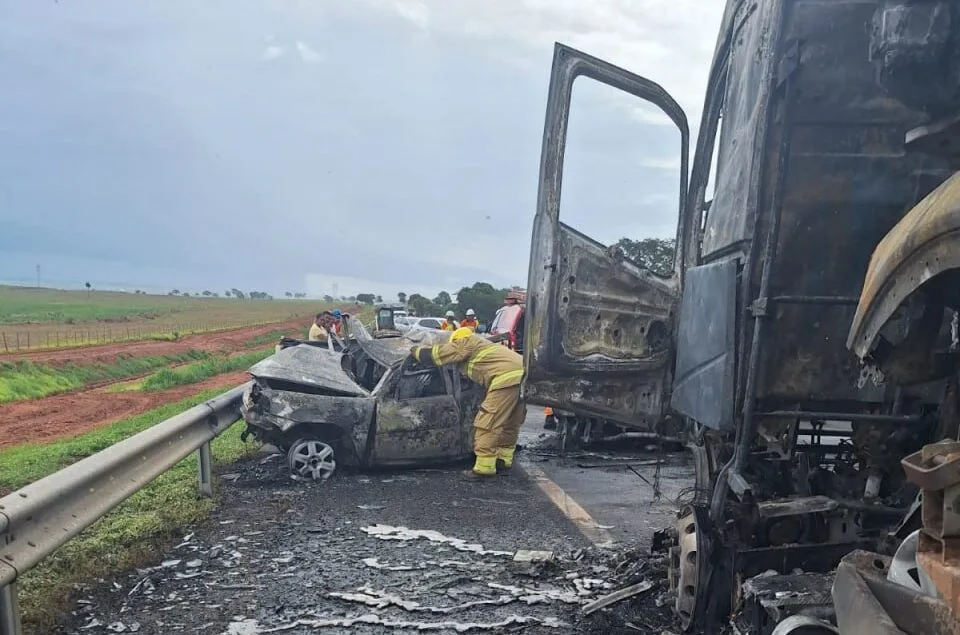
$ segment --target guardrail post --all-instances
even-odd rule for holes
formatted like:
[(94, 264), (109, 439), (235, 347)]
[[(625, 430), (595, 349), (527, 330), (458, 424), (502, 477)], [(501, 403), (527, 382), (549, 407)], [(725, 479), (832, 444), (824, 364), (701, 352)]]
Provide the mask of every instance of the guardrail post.
[(0, 587), (0, 635), (22, 635), (22, 629), (17, 598), (17, 592), (16, 583)]
[[(213, 497), (212, 470), (211, 447), (209, 441), (201, 445), (199, 449), (199, 489), (202, 497), (210, 498)], [(1, 633), (0, 635), (6, 635)]]

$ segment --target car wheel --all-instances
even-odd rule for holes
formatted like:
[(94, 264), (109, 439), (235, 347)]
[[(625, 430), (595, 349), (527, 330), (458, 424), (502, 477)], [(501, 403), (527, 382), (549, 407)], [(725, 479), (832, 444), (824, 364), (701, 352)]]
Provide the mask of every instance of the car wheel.
[(313, 438), (300, 438), (293, 443), (287, 453), (288, 467), (293, 478), (300, 480), (310, 480), (317, 481), (329, 479), (334, 473), (337, 467), (334, 448), (329, 443)]

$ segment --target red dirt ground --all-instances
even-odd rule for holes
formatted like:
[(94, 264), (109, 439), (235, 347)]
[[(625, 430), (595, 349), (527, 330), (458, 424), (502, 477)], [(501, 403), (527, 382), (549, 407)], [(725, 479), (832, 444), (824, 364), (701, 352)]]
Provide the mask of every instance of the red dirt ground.
[(54, 365), (64, 365), (70, 363), (81, 365), (113, 362), (119, 355), (128, 355), (137, 357), (171, 355), (185, 352), (191, 349), (201, 350), (209, 352), (235, 351), (243, 348), (245, 343), (254, 338), (275, 331), (284, 331), (294, 337), (303, 337), (305, 329), (309, 326), (310, 319), (300, 318), (292, 321), (211, 333), (205, 333), (185, 336), (176, 341), (155, 341), (151, 340), (111, 344), (69, 349), (61, 349), (5, 355), (0, 355), (0, 362), (13, 362), (26, 361)]
[(220, 375), (194, 384), (159, 392), (148, 393), (132, 391), (126, 392), (108, 392), (106, 387), (76, 393), (62, 394), (38, 400), (15, 402), (0, 405), (0, 448), (28, 442), (48, 442), (56, 439), (81, 433), (142, 413), (168, 403), (182, 400), (211, 388), (221, 388), (225, 391), (247, 381), (250, 377), (245, 371)]

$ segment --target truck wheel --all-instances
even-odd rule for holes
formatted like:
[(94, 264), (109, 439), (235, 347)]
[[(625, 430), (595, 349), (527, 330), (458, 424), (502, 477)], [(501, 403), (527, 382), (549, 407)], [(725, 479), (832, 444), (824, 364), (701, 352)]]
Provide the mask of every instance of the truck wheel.
[(291, 445), (287, 455), (288, 467), (293, 478), (297, 480), (306, 480), (319, 481), (329, 479), (336, 470), (337, 465), (333, 446), (328, 443), (315, 438), (300, 438)]

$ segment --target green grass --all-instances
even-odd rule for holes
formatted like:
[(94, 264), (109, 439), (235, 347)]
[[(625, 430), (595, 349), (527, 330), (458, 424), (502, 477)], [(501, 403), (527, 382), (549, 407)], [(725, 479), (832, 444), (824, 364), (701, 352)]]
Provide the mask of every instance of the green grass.
[(51, 366), (29, 362), (0, 362), (0, 403), (44, 397), (59, 393), (78, 389), (100, 382), (112, 380), (117, 381), (137, 376), (168, 365), (208, 359), (211, 354), (198, 350), (190, 350), (181, 354), (143, 357), (121, 356), (114, 363), (108, 364)]
[(258, 348), (267, 345), (276, 345), (283, 336), (290, 336), (290, 332), (282, 330), (274, 330), (253, 338), (244, 343), (247, 348)]
[(265, 321), (284, 319), (294, 316), (308, 316), (327, 305), (313, 300), (240, 300), (224, 297), (216, 298), (199, 296), (189, 297), (139, 294), (107, 291), (70, 291), (53, 289), (7, 286), (0, 285), (0, 324), (53, 323), (69, 324), (99, 322), (126, 322), (139, 319), (155, 319), (177, 315), (192, 320), (205, 319), (230, 321), (231, 317), (242, 322), (261, 317)]
[(178, 386), (192, 384), (217, 375), (246, 369), (272, 354), (274, 349), (264, 351), (256, 351), (229, 357), (216, 357), (193, 363), (176, 369), (165, 368), (158, 371), (141, 382), (139, 388), (146, 392), (151, 392), (165, 390)]
[[(183, 526), (204, 520), (215, 503), (198, 497), (197, 484), (197, 461), (195, 455), (186, 459), (129, 499), (108, 515), (19, 579), (21, 605), (27, 633), (51, 633), (60, 607), (64, 607), (74, 584), (96, 577), (104, 577), (119, 573), (154, 556), (180, 534)], [(221, 390), (210, 390), (196, 396), (76, 437), (46, 444), (30, 444), (0, 451), (0, 490), (16, 489), (62, 468), (219, 394)], [(212, 443), (214, 461), (221, 464), (235, 461), (254, 451), (256, 446), (239, 441), (243, 425), (239, 423), (222, 434)]]

